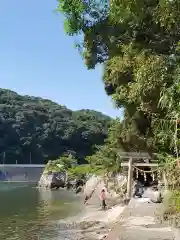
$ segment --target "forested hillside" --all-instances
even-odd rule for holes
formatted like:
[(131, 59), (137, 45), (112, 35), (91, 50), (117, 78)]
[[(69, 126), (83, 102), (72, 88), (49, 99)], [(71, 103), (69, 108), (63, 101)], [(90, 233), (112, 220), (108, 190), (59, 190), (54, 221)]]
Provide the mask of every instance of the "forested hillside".
[(68, 152), (78, 158), (80, 163), (83, 162), (84, 157), (93, 153), (94, 149), (94, 145), (102, 145), (107, 136), (107, 130), (110, 124), (111, 118), (102, 114), (102, 113), (91, 110), (72, 111), (63, 106), (49, 100), (35, 97), (18, 95), (18, 94), (9, 90), (1, 89), (0, 90), (0, 161), (8, 164), (16, 162), (20, 164), (33, 163), (43, 163), (50, 159), (52, 160), (57, 158), (62, 154)]

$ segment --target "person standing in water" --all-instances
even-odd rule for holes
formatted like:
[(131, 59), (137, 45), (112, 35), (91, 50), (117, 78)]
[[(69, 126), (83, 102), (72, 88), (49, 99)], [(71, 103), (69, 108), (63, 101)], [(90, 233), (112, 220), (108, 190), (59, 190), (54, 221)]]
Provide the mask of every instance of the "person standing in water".
[(106, 204), (105, 200), (106, 196), (105, 195), (105, 190), (104, 187), (101, 191), (100, 195), (100, 199), (102, 203), (102, 209), (105, 210), (106, 208)]

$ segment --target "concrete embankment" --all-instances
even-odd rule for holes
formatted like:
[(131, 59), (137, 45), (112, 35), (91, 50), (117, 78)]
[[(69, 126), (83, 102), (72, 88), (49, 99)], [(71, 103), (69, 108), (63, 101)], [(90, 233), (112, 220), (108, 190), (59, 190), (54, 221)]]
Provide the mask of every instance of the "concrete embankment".
[(6, 180), (12, 181), (16, 182), (15, 181), (19, 182), (18, 181), (38, 182), (40, 178), (43, 171), (43, 167), (17, 167), (19, 166), (15, 167), (8, 166), (1, 168), (1, 171), (6, 172), (7, 178), (6, 176)]

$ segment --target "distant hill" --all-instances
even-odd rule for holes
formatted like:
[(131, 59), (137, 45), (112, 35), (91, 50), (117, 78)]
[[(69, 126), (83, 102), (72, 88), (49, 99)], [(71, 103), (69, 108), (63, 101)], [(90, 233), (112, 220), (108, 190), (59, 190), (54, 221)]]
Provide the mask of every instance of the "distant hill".
[(93, 146), (103, 144), (107, 136), (107, 131), (111, 121), (111, 118), (99, 112), (85, 109), (77, 111), (73, 111), (63, 106), (49, 100), (30, 96), (22, 96), (12, 91), (4, 89), (0, 89), (0, 162), (2, 163), (4, 158), (6, 164), (18, 162), (20, 164), (24, 163), (25, 164), (30, 162), (36, 164), (40, 164), (46, 162), (50, 159), (52, 160), (67, 152), (71, 153), (78, 158), (80, 163), (84, 162), (85, 156), (92, 154), (94, 150)]

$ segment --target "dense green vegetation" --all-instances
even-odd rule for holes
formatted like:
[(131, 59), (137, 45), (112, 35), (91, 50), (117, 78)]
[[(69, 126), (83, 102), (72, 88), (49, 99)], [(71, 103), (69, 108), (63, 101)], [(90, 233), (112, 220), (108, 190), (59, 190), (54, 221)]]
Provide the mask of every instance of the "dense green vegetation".
[(58, 159), (62, 154), (67, 153), (78, 159), (79, 163), (83, 163), (86, 156), (93, 154), (95, 145), (102, 145), (107, 136), (107, 131), (111, 121), (111, 118), (102, 114), (102, 113), (91, 110), (72, 111), (63, 106), (45, 99), (27, 96), (21, 96), (16, 93), (9, 90), (0, 89), (0, 154), (1, 152), (0, 161), (8, 164), (12, 163), (27, 164), (29, 163), (38, 164), (44, 163), (50, 160)]
[[(45, 173), (51, 173), (55, 172), (55, 173), (59, 172), (66, 171), (68, 175), (68, 180), (81, 179), (82, 179), (89, 175), (90, 174), (102, 174), (106, 173), (106, 169), (105, 169), (103, 164), (99, 164), (98, 166), (91, 163), (82, 164), (78, 165), (77, 159), (75, 158), (70, 154), (62, 154), (58, 159), (54, 160), (49, 160), (45, 167), (44, 172)], [(88, 156), (86, 160), (90, 159), (90, 156)]]
[[(68, 171), (68, 170), (73, 168), (73, 167), (77, 166), (77, 161), (73, 156), (69, 154), (70, 155), (66, 154), (61, 155), (58, 159), (54, 160), (49, 160), (45, 167), (44, 172), (44, 173), (55, 172)], [(78, 165), (81, 166), (83, 165)]]
[(163, 163), (170, 188), (174, 189), (179, 187), (179, 169), (176, 162), (179, 157), (180, 149), (180, 58), (180, 0), (175, 0), (171, 1), (165, 0), (130, 0), (122, 1), (114, 0), (110, 1), (59, 0), (57, 10), (64, 14), (65, 18), (65, 31), (69, 36), (79, 35), (83, 36), (83, 40), (77, 46), (81, 53), (88, 69), (92, 69), (98, 64), (103, 64), (104, 68), (103, 73), (103, 78), (105, 90), (112, 98), (117, 107), (124, 109), (124, 118), (122, 122), (118, 121), (115, 124), (109, 131), (109, 137), (106, 145), (101, 148), (91, 160), (95, 162), (101, 159), (101, 163), (108, 168), (114, 168), (113, 164), (119, 168), (114, 157), (114, 153), (119, 149), (127, 151), (146, 151), (150, 153), (156, 152)]

